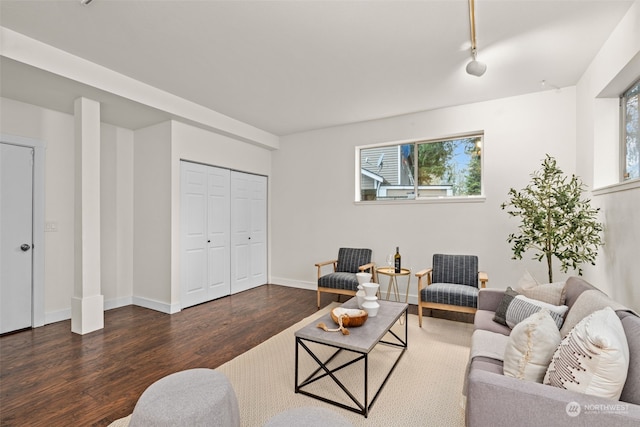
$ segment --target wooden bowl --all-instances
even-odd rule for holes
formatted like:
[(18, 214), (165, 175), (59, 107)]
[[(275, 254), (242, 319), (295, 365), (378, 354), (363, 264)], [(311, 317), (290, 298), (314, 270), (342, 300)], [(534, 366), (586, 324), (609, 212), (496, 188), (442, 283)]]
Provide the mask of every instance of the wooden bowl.
[(368, 317), (368, 313), (364, 310), (358, 309), (348, 309), (341, 307), (337, 307), (331, 310), (331, 316), (334, 322), (339, 326), (339, 318), (342, 317), (342, 325), (345, 327), (356, 327), (360, 326), (364, 324)]

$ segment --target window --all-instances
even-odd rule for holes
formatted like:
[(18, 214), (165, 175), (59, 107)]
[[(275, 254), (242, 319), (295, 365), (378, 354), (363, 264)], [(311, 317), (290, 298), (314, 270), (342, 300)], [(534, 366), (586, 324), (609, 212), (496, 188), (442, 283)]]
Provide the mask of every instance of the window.
[(482, 158), (481, 154), (483, 134), (474, 134), (446, 139), (414, 142), (370, 147), (360, 147), (356, 149), (360, 170), (356, 185), (359, 190), (359, 201), (388, 200), (410, 200), (414, 199), (425, 200), (436, 198), (480, 196), (482, 192)]
[(631, 180), (640, 178), (640, 126), (638, 109), (639, 105), (640, 81), (639, 79), (621, 97), (622, 136), (623, 168), (623, 181)]

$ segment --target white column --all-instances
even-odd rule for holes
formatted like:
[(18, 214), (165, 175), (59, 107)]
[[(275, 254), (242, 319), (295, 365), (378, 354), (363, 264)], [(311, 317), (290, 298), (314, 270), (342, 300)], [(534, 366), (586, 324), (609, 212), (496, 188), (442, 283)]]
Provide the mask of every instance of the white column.
[(84, 334), (104, 328), (104, 298), (101, 294), (100, 247), (100, 103), (89, 99), (77, 98), (74, 104), (75, 133), (75, 267), (74, 294), (72, 298), (72, 315), (71, 328), (73, 333)]

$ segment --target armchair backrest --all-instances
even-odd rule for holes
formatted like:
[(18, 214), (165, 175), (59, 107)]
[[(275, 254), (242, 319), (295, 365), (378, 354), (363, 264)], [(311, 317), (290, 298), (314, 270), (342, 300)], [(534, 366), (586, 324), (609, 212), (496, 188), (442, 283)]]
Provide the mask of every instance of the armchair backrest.
[(359, 273), (359, 266), (371, 263), (372, 250), (363, 248), (339, 248), (338, 259), (336, 271), (340, 272)]
[(448, 283), (459, 284), (478, 287), (478, 260), (477, 256), (471, 255), (458, 255), (434, 254), (432, 266), (432, 283)]

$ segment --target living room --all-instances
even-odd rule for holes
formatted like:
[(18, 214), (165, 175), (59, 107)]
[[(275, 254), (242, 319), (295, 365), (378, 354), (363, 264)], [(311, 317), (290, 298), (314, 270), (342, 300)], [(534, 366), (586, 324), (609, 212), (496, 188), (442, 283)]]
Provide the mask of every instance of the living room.
[[(565, 173), (580, 175), (605, 227), (604, 242), (594, 266), (584, 265), (584, 278), (617, 300), (640, 312), (640, 292), (633, 279), (639, 275), (638, 256), (640, 192), (639, 182), (619, 183), (618, 96), (640, 76), (640, 1), (624, 2), (625, 10), (572, 85), (542, 88), (537, 80), (531, 92), (470, 103), (391, 115), (350, 123), (277, 135), (248, 124), (239, 124), (181, 103), (191, 113), (164, 111), (164, 119), (138, 127), (101, 123), (101, 292), (106, 309), (135, 304), (169, 313), (180, 311), (179, 249), (176, 244), (179, 225), (177, 162), (186, 159), (267, 176), (269, 180), (269, 240), (268, 259), (269, 283), (315, 290), (315, 263), (336, 256), (339, 246), (371, 247), (376, 264), (384, 264), (386, 255), (399, 246), (406, 264), (417, 270), (429, 266), (432, 253), (477, 253), (481, 269), (489, 273), (489, 287), (503, 289), (516, 283), (526, 268), (539, 280), (545, 279), (545, 265), (527, 257), (515, 262), (507, 238), (517, 225), (499, 206), (506, 201), (509, 188), (523, 188), (546, 154), (554, 156)], [(46, 141), (44, 220), (56, 224), (57, 232), (45, 233), (42, 300), (37, 326), (71, 318), (71, 300), (74, 295), (77, 243), (74, 198), (74, 116), (67, 109), (40, 106), (26, 86), (11, 85), (11, 69), (39, 78), (38, 68), (55, 75), (50, 91), (64, 91), (75, 77), (88, 87), (93, 80), (104, 91), (109, 86), (86, 75), (93, 68), (78, 59), (79, 75), (68, 68), (69, 54), (13, 30), (2, 14), (2, 64), (1, 134)], [(483, 197), (474, 200), (391, 203), (356, 202), (354, 187), (357, 176), (355, 148), (375, 144), (448, 137), (478, 131), (484, 132)], [(156, 140), (138, 153), (153, 154), (160, 164), (156, 177), (163, 185), (151, 196), (135, 183), (147, 178), (146, 170), (137, 167), (137, 142)], [(489, 63), (485, 77), (463, 76), (476, 91), (499, 65)], [(144, 213), (145, 203), (154, 196), (165, 209)], [(410, 291), (410, 302), (416, 303), (415, 280)], [(121, 95), (120, 88), (113, 82), (113, 95)], [(100, 0), (94, 0), (91, 5), (77, 7), (100, 7)], [(103, 115), (113, 114), (105, 102)], [(115, 77), (106, 70), (106, 81)], [(203, 123), (193, 119), (197, 112)], [(459, 39), (467, 41), (467, 32)]]

